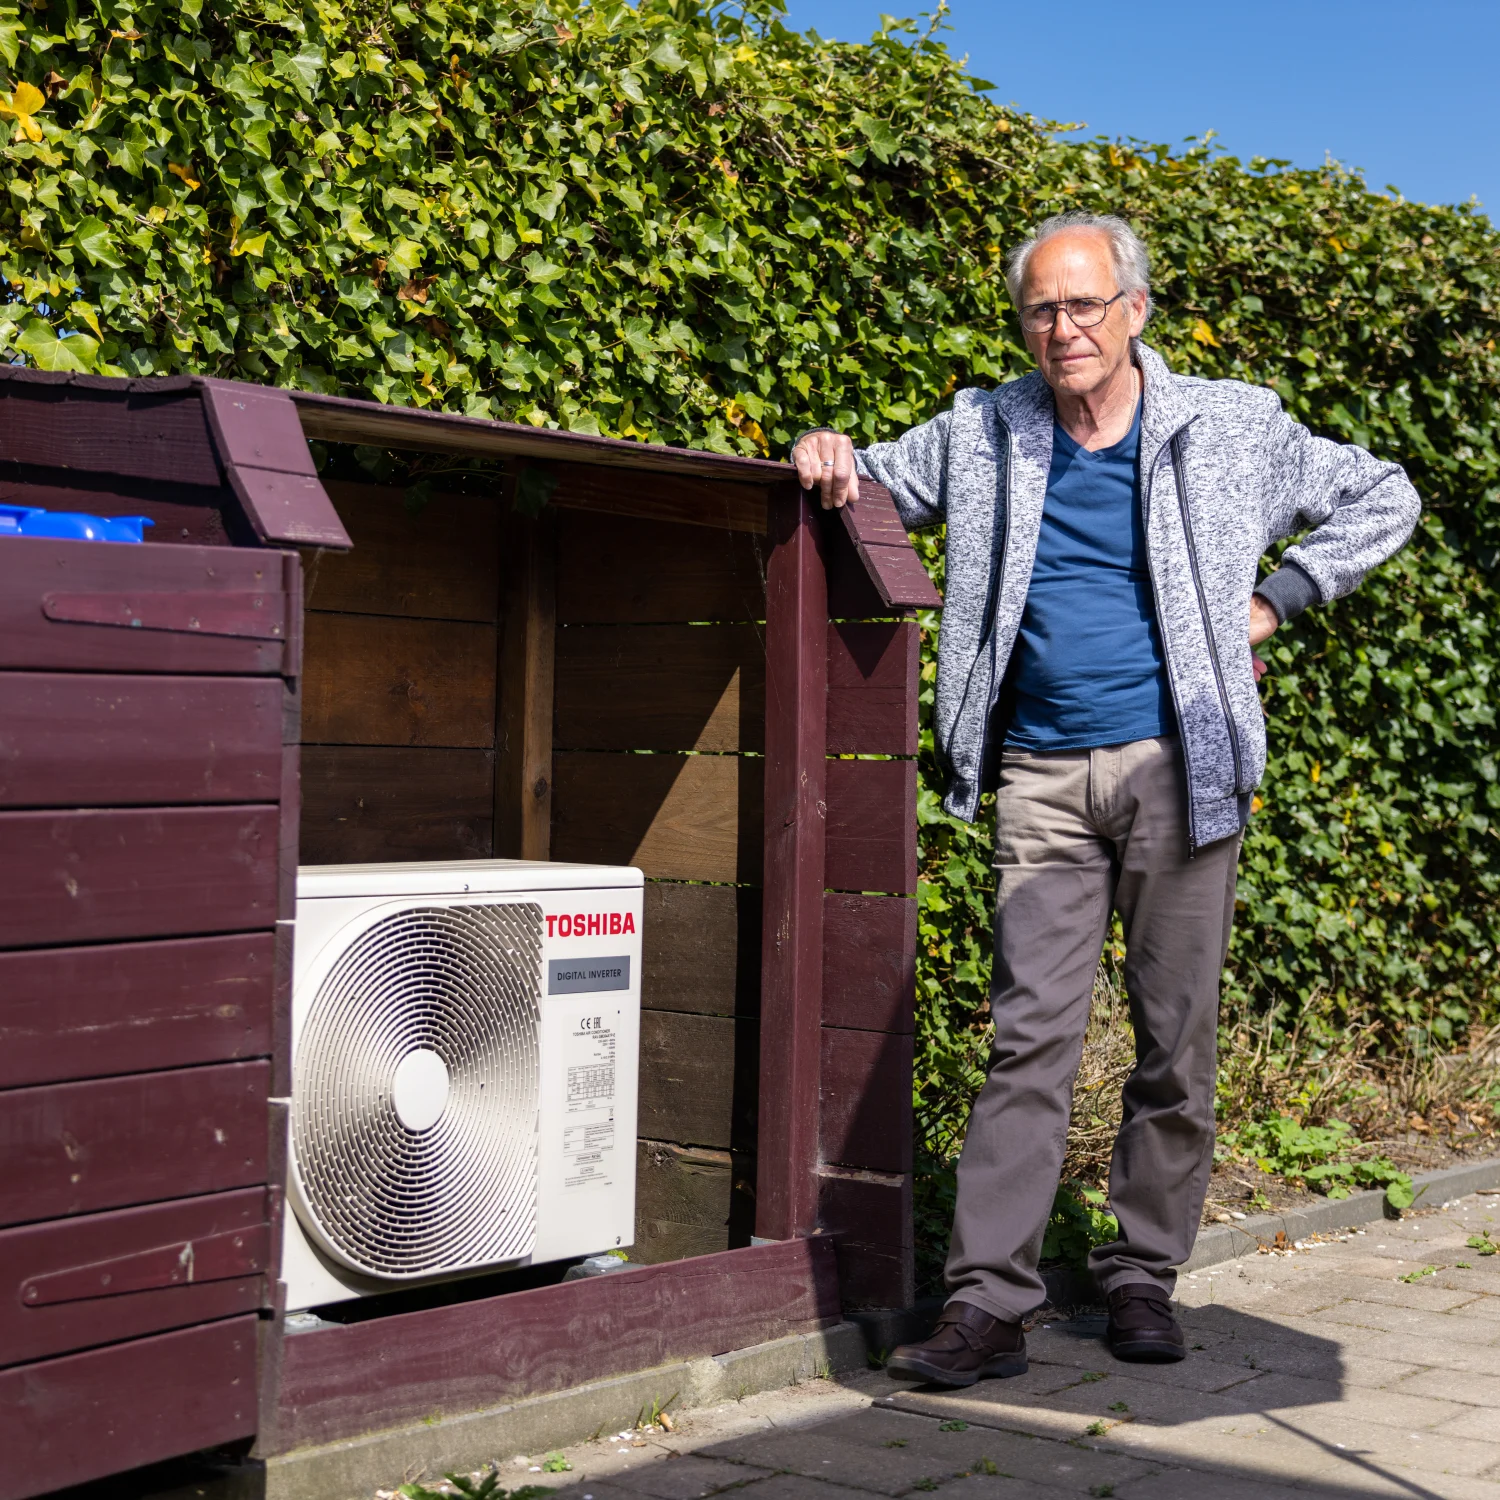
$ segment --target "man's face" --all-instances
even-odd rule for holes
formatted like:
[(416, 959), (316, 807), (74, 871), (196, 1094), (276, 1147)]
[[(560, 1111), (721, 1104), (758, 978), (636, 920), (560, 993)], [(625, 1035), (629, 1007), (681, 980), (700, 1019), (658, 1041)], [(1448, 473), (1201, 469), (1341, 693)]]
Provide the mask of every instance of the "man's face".
[[(1025, 341), (1046, 381), (1056, 391), (1082, 397), (1107, 385), (1129, 360), (1130, 340), (1144, 328), (1146, 300), (1144, 292), (1112, 302), (1102, 322), (1088, 328), (1078, 328), (1063, 308), (1059, 309), (1050, 330), (1037, 333), (1024, 331)], [(1109, 299), (1118, 291), (1107, 237), (1096, 230), (1081, 230), (1057, 234), (1040, 245), (1030, 257), (1022, 290), (1023, 307), (1085, 297)]]

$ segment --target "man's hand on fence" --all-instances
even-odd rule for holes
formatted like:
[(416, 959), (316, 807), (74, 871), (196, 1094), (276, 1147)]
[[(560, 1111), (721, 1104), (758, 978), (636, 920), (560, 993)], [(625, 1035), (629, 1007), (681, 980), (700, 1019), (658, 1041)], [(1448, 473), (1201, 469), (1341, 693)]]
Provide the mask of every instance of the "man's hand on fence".
[(846, 502), (857, 498), (859, 482), (851, 439), (841, 434), (821, 431), (807, 434), (797, 445), (793, 458), (803, 490), (820, 490), (822, 508), (841, 508)]

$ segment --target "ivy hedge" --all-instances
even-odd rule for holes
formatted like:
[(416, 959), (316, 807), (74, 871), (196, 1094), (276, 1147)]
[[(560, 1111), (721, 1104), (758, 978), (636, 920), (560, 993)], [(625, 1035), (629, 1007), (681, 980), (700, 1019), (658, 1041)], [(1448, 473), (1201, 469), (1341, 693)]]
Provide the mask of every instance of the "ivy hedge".
[[(1000, 275), (1001, 254), (1031, 222), (1067, 206), (1119, 212), (1138, 225), (1154, 251), (1159, 312), (1148, 334), (1177, 370), (1268, 383), (1310, 427), (1406, 463), (1428, 506), (1413, 544), (1348, 601), (1309, 613), (1270, 643), (1271, 766), (1245, 846), (1228, 1018), (1269, 1017), (1334, 1050), (1362, 1033), (1395, 1050), (1450, 1046), (1499, 1016), (1500, 858), (1493, 688), (1500, 500), (1500, 238), (1473, 209), (1411, 204), (1336, 167), (1308, 171), (1192, 145), (1058, 141), (1040, 121), (993, 104), (929, 30), (891, 20), (867, 45), (837, 45), (786, 29), (776, 0), (730, 10), (685, 0), (520, 7), (455, 0), (0, 0), (0, 119), (8, 177), (0, 217), (0, 343), (10, 359), (108, 373), (210, 372), (655, 441), (782, 455), (798, 428), (824, 422), (870, 440), (931, 415), (958, 384), (994, 384), (1028, 368)], [(982, 1042), (989, 945), (988, 831), (946, 819), (924, 760), (920, 1082), (925, 1125), (940, 1155), (960, 1122)], [(940, 576), (940, 538), (925, 553)]]

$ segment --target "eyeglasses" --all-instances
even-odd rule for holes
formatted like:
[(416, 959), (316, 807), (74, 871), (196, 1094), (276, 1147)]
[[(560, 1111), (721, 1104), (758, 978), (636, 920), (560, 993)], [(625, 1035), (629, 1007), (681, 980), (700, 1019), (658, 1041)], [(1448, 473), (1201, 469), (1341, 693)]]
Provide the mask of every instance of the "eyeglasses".
[(1080, 329), (1096, 326), (1103, 321), (1110, 306), (1126, 294), (1122, 291), (1107, 299), (1092, 297), (1075, 298), (1060, 302), (1046, 302), (1031, 305), (1022, 309), (1021, 318), (1023, 328), (1029, 332), (1037, 333), (1051, 331), (1059, 311), (1065, 311), (1071, 322)]

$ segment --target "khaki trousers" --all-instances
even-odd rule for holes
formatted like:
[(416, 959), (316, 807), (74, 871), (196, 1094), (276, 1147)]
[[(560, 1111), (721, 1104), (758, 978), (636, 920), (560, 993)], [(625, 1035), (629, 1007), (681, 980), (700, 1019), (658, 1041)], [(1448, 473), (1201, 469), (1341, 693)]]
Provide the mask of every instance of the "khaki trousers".
[(1004, 1319), (1017, 1320), (1045, 1300), (1036, 1263), (1062, 1165), (1072, 1096), (1097, 968), (1112, 908), (1119, 909), (1126, 942), (1125, 978), (1136, 1041), (1136, 1065), (1123, 1089), (1123, 1116), (1110, 1167), (1110, 1205), (1120, 1225), (1118, 1241), (1092, 1251), (1089, 1264), (1104, 1292), (1128, 1283), (1155, 1283), (1170, 1293), (1196, 1235), (1212, 1162), (1218, 988), (1233, 918), (1238, 836), (1188, 854), (1187, 787), (1181, 742), (1170, 736), (1092, 751), (1004, 754), (998, 786), (996, 836), (997, 916), (991, 1003), (995, 1032), (986, 1082), (974, 1104), (958, 1169), (957, 1209), (946, 1277), (949, 1294)]

